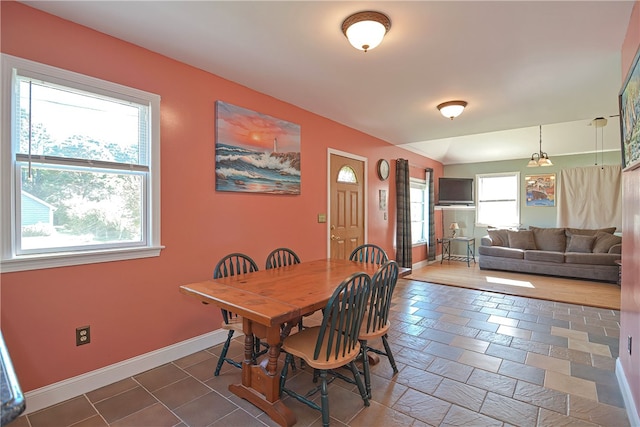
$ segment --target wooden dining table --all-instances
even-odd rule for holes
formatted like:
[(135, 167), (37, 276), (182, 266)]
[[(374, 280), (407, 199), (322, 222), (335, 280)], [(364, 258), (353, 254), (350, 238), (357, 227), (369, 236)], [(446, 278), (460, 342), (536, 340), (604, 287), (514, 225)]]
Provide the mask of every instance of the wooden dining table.
[[(283, 426), (290, 426), (296, 423), (295, 414), (280, 400), (278, 360), (282, 341), (302, 316), (323, 308), (338, 285), (351, 274), (362, 271), (372, 276), (378, 269), (379, 265), (336, 259), (321, 259), (288, 266), (188, 284), (180, 286), (180, 292), (195, 297), (201, 301), (213, 304), (242, 316), (245, 338), (241, 380), (241, 384), (231, 384), (228, 389), (238, 396), (249, 401), (269, 415), (274, 421)], [(270, 345), (266, 357), (254, 364), (252, 358), (254, 335)]]

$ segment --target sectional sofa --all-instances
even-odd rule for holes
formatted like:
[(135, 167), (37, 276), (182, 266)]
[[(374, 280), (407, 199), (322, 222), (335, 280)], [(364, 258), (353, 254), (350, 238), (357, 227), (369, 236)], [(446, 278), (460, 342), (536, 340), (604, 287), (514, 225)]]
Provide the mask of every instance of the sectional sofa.
[(616, 227), (597, 229), (563, 228), (548, 228), (530, 227), (529, 230), (510, 230), (502, 229), (488, 230), (488, 235), (483, 237), (478, 252), (480, 269), (512, 271), (557, 276), (561, 276), (617, 283), (619, 276), (619, 265), (615, 262), (621, 259), (621, 237), (614, 234)]

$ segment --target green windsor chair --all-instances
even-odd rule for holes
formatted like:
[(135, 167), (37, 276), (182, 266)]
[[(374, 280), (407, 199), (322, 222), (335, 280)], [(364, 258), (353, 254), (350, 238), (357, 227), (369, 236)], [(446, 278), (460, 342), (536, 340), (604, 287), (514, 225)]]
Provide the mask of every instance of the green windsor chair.
[[(328, 384), (337, 376), (356, 384), (365, 405), (369, 407), (369, 400), (359, 372), (354, 362), (360, 353), (360, 344), (358, 337), (370, 292), (371, 278), (365, 273), (353, 273), (337, 287), (325, 306), (321, 325), (307, 328), (284, 339), (282, 349), (286, 354), (285, 362), (281, 373), (280, 384), (281, 395), (286, 394), (322, 413), (323, 426), (329, 426), (329, 413)], [(289, 364), (294, 356), (302, 358), (310, 367), (319, 372), (321, 384), (304, 395), (286, 387), (286, 382)], [(332, 370), (346, 365), (350, 366), (354, 379), (348, 379)], [(312, 401), (309, 397), (320, 389), (321, 394), (321, 406)], [(329, 382), (327, 378), (329, 371), (333, 376)]]

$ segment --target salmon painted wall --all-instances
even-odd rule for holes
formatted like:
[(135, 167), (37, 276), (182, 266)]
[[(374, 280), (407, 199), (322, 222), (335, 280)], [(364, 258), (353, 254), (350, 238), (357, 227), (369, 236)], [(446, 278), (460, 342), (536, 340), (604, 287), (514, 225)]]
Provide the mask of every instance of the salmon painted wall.
[[(619, 358), (632, 393), (636, 409), (640, 411), (640, 167), (634, 170), (623, 172), (623, 237), (622, 260), (621, 309), (620, 352)], [(622, 62), (623, 82), (637, 52), (640, 47), (640, 2), (636, 1), (632, 13), (622, 50)], [(633, 347), (631, 356), (627, 351), (627, 339), (630, 335), (633, 339)]]
[[(406, 158), (414, 165), (434, 168), (436, 178), (442, 175), (442, 164), (398, 148), (393, 145), (248, 88), (120, 40), (11, 1), (1, 1), (1, 52), (155, 93), (161, 95), (162, 244), (166, 246), (159, 257), (146, 259), (1, 274), (1, 322), (2, 330), (23, 390), (29, 391), (146, 353), (218, 329), (219, 310), (178, 293), (178, 285), (210, 278), (215, 261), (227, 253), (237, 251), (248, 253), (262, 266), (269, 251), (278, 246), (290, 246), (305, 260), (324, 258), (327, 252), (327, 225), (317, 223), (317, 215), (327, 211), (327, 150), (332, 148), (368, 158), (368, 241), (382, 245), (390, 254), (394, 254), (395, 212), (394, 161), (389, 181), (381, 182), (376, 177), (375, 166), (378, 159)], [(288, 196), (232, 193), (217, 193), (214, 188), (214, 106), (217, 99), (296, 123), (301, 126), (301, 196)], [(87, 346), (75, 347), (75, 327), (91, 324), (92, 342)], [(377, 205), (377, 195), (380, 188), (388, 191), (389, 217), (385, 220)], [(422, 251), (417, 247), (414, 263)]]

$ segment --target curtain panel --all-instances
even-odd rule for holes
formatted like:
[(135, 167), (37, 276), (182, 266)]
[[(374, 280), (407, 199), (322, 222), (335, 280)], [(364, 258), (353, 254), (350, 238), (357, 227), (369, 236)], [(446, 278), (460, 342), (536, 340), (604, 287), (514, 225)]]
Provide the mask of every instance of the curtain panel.
[(563, 170), (558, 173), (557, 216), (558, 227), (588, 228), (593, 229), (614, 226), (621, 230), (622, 215), (621, 170), (621, 165), (581, 167)]
[(429, 205), (428, 210), (429, 221), (428, 226), (428, 254), (427, 261), (435, 261), (436, 257), (436, 249), (437, 245), (435, 235), (435, 207), (434, 184), (434, 173), (432, 168), (425, 169), (428, 188)]
[(412, 268), (412, 249), (411, 226), (410, 199), (410, 177), (408, 160), (404, 159), (397, 159), (396, 164), (396, 205), (397, 209), (396, 222), (396, 261), (401, 267)]

